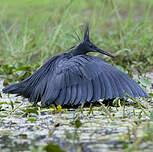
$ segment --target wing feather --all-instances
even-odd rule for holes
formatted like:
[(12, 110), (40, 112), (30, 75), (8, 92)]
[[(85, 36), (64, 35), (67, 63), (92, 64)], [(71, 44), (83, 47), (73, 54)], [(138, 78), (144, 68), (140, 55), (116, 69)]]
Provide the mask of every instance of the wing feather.
[(92, 101), (98, 101), (96, 100), (100, 99), (101, 95), (101, 90), (100, 81), (97, 75), (97, 73), (95, 77), (92, 81), (93, 87), (93, 94)]
[(67, 87), (66, 90), (66, 97), (64, 103), (65, 105), (69, 104), (69, 103), (71, 99), (71, 87)]
[(79, 104), (81, 104), (87, 100), (88, 94), (87, 81), (86, 79), (82, 81), (81, 90), (82, 95), (80, 100)]
[(77, 88), (77, 95), (75, 101), (71, 104), (75, 105), (79, 104), (80, 100), (81, 102), (82, 94), (82, 85), (81, 87), (82, 84), (81, 83), (76, 86)]
[[(57, 73), (55, 72), (56, 79), (59, 81), (58, 90), (62, 89), (63, 90), (59, 93), (59, 97), (56, 99), (55, 103), (60, 104), (69, 104), (74, 105), (82, 103), (86, 101), (95, 101), (101, 99), (110, 99), (118, 97), (122, 97), (120, 98), (126, 97), (126, 95), (124, 91), (126, 92), (133, 97), (144, 96), (146, 96), (145, 91), (133, 80), (125, 74), (114, 67), (113, 67), (105, 62), (105, 61), (100, 59), (96, 57), (93, 58), (88, 56), (83, 55), (79, 55), (69, 59), (69, 63), (68, 61), (63, 64), (60, 68), (61, 68)], [(59, 78), (61, 77), (61, 74), (63, 78)]]
[[(111, 71), (109, 71), (109, 70), (107, 66), (104, 66), (105, 71), (105, 75), (107, 73), (107, 77), (110, 83), (111, 87), (112, 96), (109, 98), (114, 98), (119, 96), (118, 89), (116, 85), (115, 84), (114, 80), (112, 76)], [(108, 74), (108, 70), (109, 72)]]
[(106, 90), (106, 83), (105, 85), (106, 81), (104, 75), (103, 77), (103, 72), (100, 72), (102, 73), (98, 75), (100, 81), (101, 89), (101, 99), (104, 99), (105, 98)]
[(87, 96), (87, 100), (88, 102), (91, 101), (91, 100), (93, 96), (93, 88), (92, 81), (90, 79), (87, 83), (87, 87), (88, 91), (86, 92), (88, 92)]
[(57, 105), (61, 105), (65, 104), (64, 101), (65, 103), (66, 93), (67, 89), (65, 88), (61, 89), (61, 90), (58, 97), (57, 98), (55, 104)]
[(71, 97), (70, 104), (73, 105), (73, 103), (74, 103), (77, 96), (77, 85), (73, 85), (72, 87), (71, 85)]
[(104, 82), (105, 86), (105, 94), (104, 98), (107, 99), (112, 99), (113, 96), (112, 91), (110, 80), (108, 79), (109, 77), (107, 72), (105, 72), (104, 74), (103, 72), (103, 77), (102, 78)]
[(117, 74), (122, 86), (124, 87), (124, 91), (130, 95), (130, 96), (134, 97), (138, 97), (137, 91), (135, 89), (131, 83), (124, 74), (120, 73), (117, 73)]
[(119, 80), (114, 74), (115, 73), (110, 72), (111, 75), (113, 80), (114, 80), (115, 85), (117, 90), (118, 90), (118, 96), (117, 97), (123, 98), (125, 96), (124, 91), (123, 93), (124, 88), (121, 84)]

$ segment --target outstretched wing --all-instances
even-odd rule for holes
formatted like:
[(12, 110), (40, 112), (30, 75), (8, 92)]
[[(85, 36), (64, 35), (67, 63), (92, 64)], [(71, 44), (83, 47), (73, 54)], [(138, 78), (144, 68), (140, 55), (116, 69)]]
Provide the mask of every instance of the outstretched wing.
[[(121, 98), (126, 97), (126, 93), (133, 97), (148, 97), (148, 94), (132, 79), (124, 73), (120, 71), (114, 67), (106, 63), (103, 59), (96, 57), (84, 55), (78, 55), (64, 61), (62, 59), (56, 66), (56, 68), (54, 72), (54, 75), (52, 85), (53, 83), (55, 87), (54, 89), (55, 93), (57, 90), (58, 94), (58, 95), (54, 101), (56, 105), (60, 105), (67, 104), (75, 105), (80, 104), (86, 101), (96, 101), (100, 99), (110, 99), (114, 98), (119, 97)], [(52, 96), (51, 93), (47, 100), (44, 100), (44, 104), (45, 104), (49, 105), (52, 100)]]
[(58, 55), (56, 56), (55, 56), (50, 59), (41, 67), (39, 69), (26, 79), (18, 83), (12, 84), (2, 89), (4, 90), (1, 90), (5, 93), (17, 94), (19, 97), (20, 95), (22, 96), (29, 99), (30, 101), (34, 101), (36, 103), (41, 100), (44, 93), (46, 89), (47, 84), (51, 82), (48, 80), (52, 77), (53, 71), (55, 69), (53, 69), (55, 62), (60, 56)]
[(23, 96), (36, 103), (41, 100), (42, 105), (46, 106), (52, 104), (50, 103), (54, 103), (57, 105), (62, 105), (66, 104), (71, 105), (75, 105), (80, 104), (87, 101), (92, 102), (96, 101), (100, 99), (111, 99), (117, 97), (121, 98), (126, 97), (125, 92), (129, 94), (130, 96), (135, 97), (148, 97), (148, 95), (135, 81), (125, 74), (114, 67), (106, 63), (103, 59), (96, 57), (84, 55), (73, 56), (73, 57), (69, 54), (61, 54), (63, 55), (56, 56), (47, 61), (43, 66), (32, 75), (23, 81), (15, 84), (10, 85), (3, 89), (3, 93), (11, 93)]

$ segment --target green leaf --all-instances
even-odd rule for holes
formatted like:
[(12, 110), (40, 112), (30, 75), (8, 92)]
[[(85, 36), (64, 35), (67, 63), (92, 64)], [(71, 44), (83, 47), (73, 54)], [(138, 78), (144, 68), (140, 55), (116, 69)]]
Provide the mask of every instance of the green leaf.
[(3, 104), (11, 105), (10, 104), (10, 103), (3, 101), (1, 103), (0, 101), (0, 105)]
[(82, 122), (77, 118), (77, 119), (71, 122), (71, 124), (75, 126), (75, 128), (80, 128), (82, 126)]
[(118, 123), (114, 121), (113, 121), (109, 124), (114, 125), (118, 125)]
[(30, 71), (31, 70), (31, 66), (21, 66), (17, 68), (12, 72), (23, 71)]
[(21, 101), (14, 101), (14, 103), (21, 103)]
[(141, 111), (138, 116), (139, 119), (143, 118), (142, 117), (142, 111)]
[(0, 115), (0, 117), (8, 117), (8, 115)]
[(125, 70), (122, 66), (118, 65), (115, 65), (116, 68), (123, 72), (128, 73), (127, 70)]
[(47, 152), (66, 152), (63, 150), (57, 145), (50, 143), (46, 145), (46, 147), (45, 145), (43, 149)]
[(135, 117), (135, 109), (133, 107), (133, 114)]
[(38, 118), (33, 117), (29, 117), (28, 120), (29, 121), (33, 122), (38, 120), (36, 119)]
[(149, 93), (149, 96), (152, 97), (153, 97), (153, 93)]
[(75, 121), (75, 126), (76, 128), (80, 128), (82, 125), (81, 121), (78, 119)]
[(21, 110), (24, 111), (26, 113), (31, 113), (38, 114), (37, 109), (37, 107), (32, 107), (34, 108), (29, 108)]
[(2, 106), (0, 106), (0, 112), (2, 110)]
[(11, 108), (14, 109), (14, 105), (13, 101), (10, 101)]

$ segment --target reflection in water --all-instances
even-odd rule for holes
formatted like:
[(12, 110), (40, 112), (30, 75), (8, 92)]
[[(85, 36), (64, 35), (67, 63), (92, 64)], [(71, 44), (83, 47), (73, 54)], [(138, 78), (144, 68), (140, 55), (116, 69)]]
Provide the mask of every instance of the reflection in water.
[(29, 146), (31, 146), (27, 143), (29, 142), (24, 141), (26, 142), (19, 142), (19, 143), (13, 139), (12, 139), (7, 135), (3, 135), (5, 136), (0, 136), (0, 150), (3, 151), (9, 151), (14, 152), (21, 151), (25, 151), (29, 150)]
[[(104, 148), (102, 149), (107, 149), (106, 146), (106, 144), (109, 148), (114, 149), (114, 148), (119, 150), (122, 149), (123, 142), (121, 141), (102, 142), (90, 142), (70, 144), (68, 141), (64, 140), (60, 140), (59, 138), (55, 137), (54, 140), (54, 142), (50, 141), (49, 140), (47, 144), (46, 142), (46, 146), (40, 146), (43, 151), (43, 147), (47, 147), (51, 145), (53, 145), (52, 149), (53, 148), (60, 149), (59, 152), (64, 152), (64, 150), (68, 152), (75, 152), (76, 150), (79, 151), (92, 152), (93, 152), (95, 148), (98, 152), (101, 151), (102, 146)], [(7, 135), (4, 135), (0, 137), (0, 151), (3, 152), (16, 152), (25, 151), (29, 151), (32, 149), (29, 147), (33, 147), (32, 150), (33, 148), (36, 152), (39, 148), (40, 149), (38, 145), (36, 143), (38, 142), (34, 141), (29, 140), (31, 139), (26, 139), (26, 140), (22, 138), (23, 139), (17, 139), (17, 140)], [(45, 151), (47, 151), (46, 149)]]

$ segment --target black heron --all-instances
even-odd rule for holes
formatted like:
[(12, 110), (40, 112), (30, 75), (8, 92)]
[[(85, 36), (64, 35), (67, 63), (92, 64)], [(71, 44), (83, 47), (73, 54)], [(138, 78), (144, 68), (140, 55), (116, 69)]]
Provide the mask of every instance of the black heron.
[(113, 57), (110, 53), (104, 51), (96, 46), (90, 41), (89, 36), (89, 29), (87, 25), (84, 34), (84, 40), (79, 44), (75, 47), (70, 50), (70, 52), (57, 55), (51, 58), (34, 73), (23, 81), (8, 86), (3, 89), (3, 93), (17, 94), (18, 96), (22, 96), (29, 99), (30, 102), (34, 102), (36, 104), (41, 101), (42, 106), (49, 106), (50, 104), (61, 105), (78, 105), (87, 102), (94, 102), (100, 99), (112, 99), (117, 97), (122, 98), (126, 98), (128, 93), (132, 97), (148, 97), (148, 94), (132, 79), (127, 75), (116, 68), (110, 65), (103, 59), (99, 57), (91, 56), (87, 55), (88, 52), (98, 52), (108, 56)]

